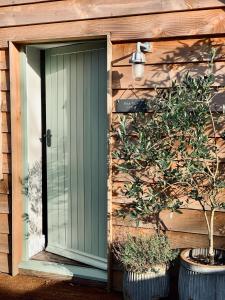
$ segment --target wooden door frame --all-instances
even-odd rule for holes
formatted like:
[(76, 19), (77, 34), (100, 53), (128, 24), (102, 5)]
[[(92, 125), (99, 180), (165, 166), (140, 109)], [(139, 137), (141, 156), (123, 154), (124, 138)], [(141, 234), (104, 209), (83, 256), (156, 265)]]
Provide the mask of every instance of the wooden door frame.
[[(11, 130), (12, 180), (12, 261), (11, 272), (13, 276), (19, 273), (19, 265), (23, 259), (24, 221), (24, 199), (22, 183), (23, 183), (24, 173), (23, 166), (25, 162), (23, 150), (23, 142), (24, 138), (22, 114), (23, 100), (22, 93), (23, 95), (22, 73), (20, 61), (21, 59), (21, 46), (28, 44), (36, 44), (42, 42), (39, 40), (30, 40), (22, 44), (18, 41), (9, 42), (10, 80), (10, 102)], [(112, 114), (112, 73), (111, 69), (112, 53), (111, 34), (104, 36), (93, 36), (91, 39), (107, 39), (107, 104), (108, 126), (108, 163), (107, 167), (108, 171), (107, 186), (107, 240), (108, 282), (108, 286), (110, 286), (111, 280), (111, 253), (112, 231), (112, 173), (111, 140), (110, 133)], [(44, 43), (57, 42), (62, 42), (66, 40), (57, 38), (57, 40), (45, 40)], [(82, 40), (90, 40), (90, 35), (87, 37), (82, 37)], [(77, 41), (76, 37), (70, 39), (70, 41)], [(79, 41), (81, 40), (79, 36)]]

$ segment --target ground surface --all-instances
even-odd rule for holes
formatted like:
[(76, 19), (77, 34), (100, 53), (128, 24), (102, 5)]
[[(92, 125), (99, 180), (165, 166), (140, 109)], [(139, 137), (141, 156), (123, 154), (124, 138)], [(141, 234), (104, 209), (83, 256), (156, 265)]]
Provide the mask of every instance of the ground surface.
[(75, 282), (73, 283), (65, 281), (52, 280), (41, 278), (29, 276), (20, 275), (13, 277), (6, 275), (0, 274), (0, 299), (3, 300), (5, 299), (10, 300), (18, 299), (19, 300), (82, 300), (121, 300), (122, 298), (121, 294), (117, 293), (107, 293), (104, 287), (100, 286), (88, 286), (83, 282)]

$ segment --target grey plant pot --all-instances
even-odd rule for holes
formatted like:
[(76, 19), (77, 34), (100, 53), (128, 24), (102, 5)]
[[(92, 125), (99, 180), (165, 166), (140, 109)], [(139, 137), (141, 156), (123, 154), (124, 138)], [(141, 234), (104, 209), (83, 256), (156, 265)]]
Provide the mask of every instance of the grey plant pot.
[(124, 300), (151, 300), (160, 298), (168, 296), (169, 292), (169, 280), (168, 269), (166, 265), (164, 266), (158, 266), (157, 268), (158, 272), (157, 273), (150, 271), (144, 274), (140, 274), (129, 272), (124, 272), (123, 288)]
[[(191, 249), (188, 249), (181, 252), (181, 262), (179, 276), (179, 300), (225, 300), (225, 266), (216, 266), (204, 265), (193, 262), (188, 259)], [(195, 254), (206, 254), (208, 250), (206, 249), (194, 249)], [(221, 250), (216, 250), (217, 255), (225, 255), (225, 251)]]

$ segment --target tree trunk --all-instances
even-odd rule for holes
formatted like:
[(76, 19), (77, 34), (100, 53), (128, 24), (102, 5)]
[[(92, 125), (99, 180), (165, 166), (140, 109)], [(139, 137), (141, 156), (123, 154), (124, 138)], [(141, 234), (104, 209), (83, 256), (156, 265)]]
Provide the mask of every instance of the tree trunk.
[(209, 263), (210, 265), (214, 265), (214, 219), (215, 211), (214, 208), (211, 212), (210, 224), (209, 241)]

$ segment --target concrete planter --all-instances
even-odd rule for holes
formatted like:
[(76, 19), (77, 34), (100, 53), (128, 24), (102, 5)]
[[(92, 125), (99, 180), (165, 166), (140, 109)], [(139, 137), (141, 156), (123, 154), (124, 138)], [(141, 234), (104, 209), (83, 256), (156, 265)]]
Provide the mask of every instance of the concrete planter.
[(123, 287), (124, 299), (127, 300), (150, 300), (157, 299), (161, 297), (166, 297), (169, 293), (169, 279), (168, 270), (167, 266), (158, 266), (157, 268), (158, 272), (157, 273), (150, 271), (144, 274), (140, 274), (129, 272), (124, 273)]
[[(202, 254), (206, 254), (208, 250), (206, 249), (196, 249), (192, 250), (188, 249), (181, 252), (181, 263), (179, 277), (179, 294), (180, 300), (225, 300), (225, 266), (212, 266), (199, 264), (189, 260), (190, 251), (193, 251), (195, 255)], [(221, 250), (216, 250), (216, 255), (225, 255), (225, 251)]]

